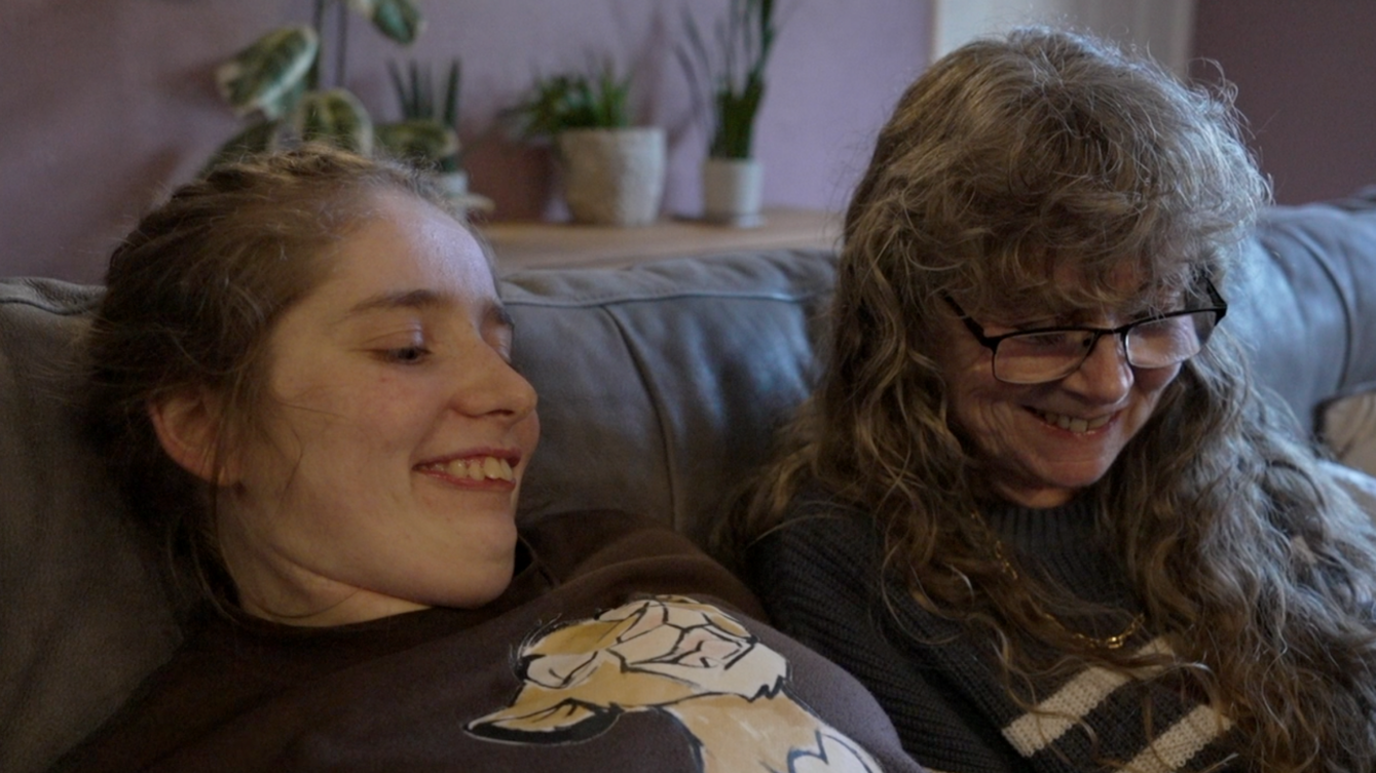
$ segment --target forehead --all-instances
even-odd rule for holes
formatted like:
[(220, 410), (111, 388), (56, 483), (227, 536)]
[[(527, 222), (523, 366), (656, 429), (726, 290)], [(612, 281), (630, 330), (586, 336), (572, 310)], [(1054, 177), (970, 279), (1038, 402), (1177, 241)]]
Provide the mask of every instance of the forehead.
[(440, 297), (460, 301), (496, 298), (496, 285), (487, 257), (472, 233), (445, 212), (423, 200), (402, 192), (370, 193), (359, 210), (359, 221), (327, 251), (323, 280), (312, 294), (342, 301), (423, 291)]
[(971, 305), (994, 318), (1018, 318), (1030, 316), (1065, 316), (1109, 310), (1136, 312), (1173, 309), (1190, 287), (1188, 267), (1182, 262), (1175, 270), (1162, 272), (1148, 261), (1125, 258), (1108, 263), (1088, 264), (1072, 261), (1045, 261), (1039, 270), (988, 282), (971, 293)]

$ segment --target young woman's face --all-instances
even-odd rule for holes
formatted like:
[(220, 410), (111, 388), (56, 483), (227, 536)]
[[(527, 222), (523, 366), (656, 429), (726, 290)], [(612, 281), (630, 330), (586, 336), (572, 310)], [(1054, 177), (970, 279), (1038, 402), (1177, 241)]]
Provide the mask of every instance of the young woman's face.
[(324, 256), (329, 271), (322, 284), (284, 314), (270, 336), (268, 440), (252, 442), (238, 454), (240, 472), (221, 507), (218, 529), (223, 554), (247, 612), (283, 622), (321, 625), (354, 622), (427, 606), (477, 607), (500, 595), (511, 579), (516, 538), (514, 515), (520, 483), (539, 435), (535, 392), (509, 362), (512, 333), (483, 254), (473, 237), (446, 214), (413, 196), (390, 192), (371, 195), (370, 217)]
[[(992, 486), (1009, 501), (1031, 507), (1057, 507), (1104, 476), (1127, 444), (1150, 419), (1165, 388), (1178, 376), (1180, 365), (1152, 369), (1131, 367), (1126, 361), (1121, 336), (1103, 336), (1079, 369), (1056, 381), (1029, 385), (1003, 383), (992, 375), (993, 352), (981, 345), (955, 315), (950, 313), (937, 361), (947, 382), (951, 422), (973, 445)], [(1099, 310), (1065, 318), (978, 320), (988, 336), (1053, 325), (1074, 325), (1112, 329), (1138, 318), (1138, 314)]]

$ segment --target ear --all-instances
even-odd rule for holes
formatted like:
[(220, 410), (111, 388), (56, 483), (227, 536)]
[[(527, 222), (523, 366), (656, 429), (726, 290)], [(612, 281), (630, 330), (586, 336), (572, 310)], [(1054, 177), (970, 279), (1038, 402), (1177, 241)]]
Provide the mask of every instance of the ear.
[(238, 472), (231, 459), (220, 459), (221, 469), (216, 469), (216, 450), (220, 432), (218, 402), (209, 390), (202, 388), (189, 388), (149, 405), (149, 416), (161, 445), (170, 458), (187, 471), (203, 480), (228, 486), (236, 481)]

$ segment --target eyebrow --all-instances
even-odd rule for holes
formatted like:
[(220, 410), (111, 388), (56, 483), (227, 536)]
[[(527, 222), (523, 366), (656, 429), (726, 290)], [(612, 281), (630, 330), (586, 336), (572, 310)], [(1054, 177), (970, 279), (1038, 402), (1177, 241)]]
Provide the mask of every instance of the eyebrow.
[[(416, 310), (420, 311), (449, 305), (453, 302), (448, 296), (426, 289), (416, 289), (404, 291), (378, 294), (365, 299), (351, 307), (344, 315), (345, 320), (370, 313), (398, 310)], [(505, 305), (495, 298), (489, 303), (483, 317), (506, 327), (514, 328), (514, 320)]]
[(366, 298), (348, 309), (345, 316), (352, 317), (376, 311), (384, 311), (402, 309), (424, 309), (444, 305), (447, 301), (439, 294), (431, 290), (418, 289), (391, 293), (383, 293)]

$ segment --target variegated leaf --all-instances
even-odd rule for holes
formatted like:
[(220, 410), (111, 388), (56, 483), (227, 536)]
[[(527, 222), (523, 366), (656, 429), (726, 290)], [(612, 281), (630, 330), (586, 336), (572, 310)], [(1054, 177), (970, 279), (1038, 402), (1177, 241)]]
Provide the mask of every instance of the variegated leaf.
[(394, 155), (409, 161), (436, 162), (458, 152), (459, 146), (457, 136), (453, 129), (432, 120), (411, 120), (396, 123), (376, 125), (375, 138), (378, 144)]
[(299, 106), (297, 114), (297, 131), (303, 141), (320, 141), (365, 154), (371, 153), (373, 144), (373, 126), (367, 111), (353, 94), (343, 89), (332, 89), (328, 91), (307, 94)]
[(307, 26), (296, 26), (275, 30), (265, 35), (216, 69), (216, 79), (222, 95), (240, 117), (261, 109), (266, 114), (280, 105), (284, 95), (291, 92), (305, 77), (316, 57), (319, 49), (319, 40), (314, 30)]
[(424, 21), (418, 9), (411, 0), (349, 0), (350, 6), (367, 17), (382, 34), (403, 45), (410, 45), (420, 34), (424, 25)]

